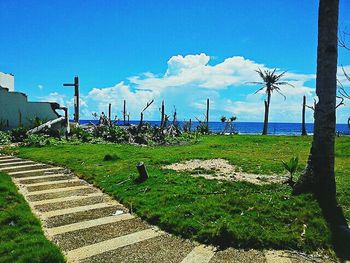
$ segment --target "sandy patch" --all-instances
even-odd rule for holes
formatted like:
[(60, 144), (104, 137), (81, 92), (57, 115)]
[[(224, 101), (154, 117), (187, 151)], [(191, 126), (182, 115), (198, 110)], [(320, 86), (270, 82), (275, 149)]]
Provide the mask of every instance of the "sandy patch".
[(260, 185), (265, 184), (280, 183), (284, 183), (288, 178), (287, 176), (273, 175), (261, 175), (246, 173), (242, 172), (240, 168), (230, 164), (227, 160), (221, 159), (214, 159), (204, 160), (195, 159), (179, 163), (163, 166), (163, 169), (169, 169), (174, 170), (180, 172), (189, 172), (191, 176), (198, 177), (203, 177), (207, 179), (212, 179), (232, 181), (244, 181)]

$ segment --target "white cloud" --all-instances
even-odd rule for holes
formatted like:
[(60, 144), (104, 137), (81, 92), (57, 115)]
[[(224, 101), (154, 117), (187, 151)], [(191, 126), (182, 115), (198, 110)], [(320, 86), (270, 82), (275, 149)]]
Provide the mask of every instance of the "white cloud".
[[(201, 54), (184, 56), (180, 55), (174, 56), (169, 59), (163, 74), (158, 74), (147, 72), (131, 77), (111, 87), (95, 87), (86, 94), (81, 94), (82, 118), (91, 118), (91, 112), (107, 112), (109, 103), (112, 103), (112, 114), (121, 117), (123, 100), (127, 100), (127, 111), (131, 113), (131, 119), (137, 119), (142, 109), (149, 100), (155, 100), (151, 107), (145, 112), (145, 119), (159, 119), (159, 108), (162, 100), (165, 100), (167, 113), (170, 114), (176, 105), (179, 119), (202, 117), (204, 113), (206, 98), (210, 98), (210, 116), (213, 121), (218, 120), (223, 115), (229, 116), (235, 113), (240, 121), (262, 121), (264, 110), (263, 101), (266, 97), (264, 92), (253, 94), (260, 86), (247, 83), (261, 80), (255, 70), (260, 69), (270, 69), (266, 65), (252, 61), (241, 56), (230, 57), (214, 65), (210, 65), (211, 57), (201, 52)], [(315, 74), (301, 74), (288, 71), (283, 78), (295, 87), (281, 86), (281, 92), (287, 96), (286, 100), (277, 93), (273, 93), (270, 112), (270, 121), (300, 122), (302, 95), (307, 96), (308, 103), (312, 105), (315, 94)], [(45, 99), (52, 99), (71, 107), (73, 102), (64, 96), (57, 93), (51, 93)], [(340, 121), (344, 123), (348, 106), (341, 110)], [(308, 121), (313, 121), (312, 112), (308, 110), (307, 117)], [(344, 74), (338, 70), (340, 80), (344, 80)], [(346, 71), (350, 72), (350, 66), (345, 66)], [(282, 69), (277, 69), (277, 73), (281, 73)]]
[(43, 90), (44, 86), (40, 84), (39, 83), (38, 88), (39, 90)]

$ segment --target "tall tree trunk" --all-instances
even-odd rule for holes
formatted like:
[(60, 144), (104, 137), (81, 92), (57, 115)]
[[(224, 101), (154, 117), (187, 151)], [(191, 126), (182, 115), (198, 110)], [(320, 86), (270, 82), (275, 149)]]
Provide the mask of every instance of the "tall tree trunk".
[(161, 110), (161, 125), (160, 125), (162, 129), (164, 127), (164, 123), (165, 119), (164, 121), (165, 113), (165, 109), (164, 100), (162, 101)]
[(109, 103), (108, 114), (108, 118), (110, 125), (111, 123), (111, 109), (112, 111), (111, 107), (111, 103)]
[(305, 119), (306, 103), (306, 97), (304, 94), (303, 98), (303, 102), (302, 115), (302, 136), (306, 136), (307, 135), (306, 126)]
[(206, 118), (207, 131), (209, 132), (209, 103), (210, 105), (209, 101), (209, 97), (207, 100)]
[(123, 100), (123, 120), (125, 126), (126, 124), (126, 100)]
[(267, 135), (268, 131), (268, 123), (269, 115), (269, 111), (271, 96), (271, 92), (269, 91), (269, 87), (267, 87), (268, 91), (268, 95), (267, 102), (265, 99), (264, 104), (265, 108), (264, 123), (262, 135)]
[(293, 190), (294, 194), (306, 192), (313, 192), (322, 205), (328, 207), (332, 207), (336, 202), (336, 192), (334, 168), (334, 146), (336, 117), (335, 113), (336, 101), (336, 83), (337, 61), (337, 52), (338, 10), (339, 0), (320, 0), (319, 7), (318, 32), (317, 65), (316, 92), (318, 98), (318, 102), (315, 107), (314, 135), (307, 166), (303, 174), (295, 185)]

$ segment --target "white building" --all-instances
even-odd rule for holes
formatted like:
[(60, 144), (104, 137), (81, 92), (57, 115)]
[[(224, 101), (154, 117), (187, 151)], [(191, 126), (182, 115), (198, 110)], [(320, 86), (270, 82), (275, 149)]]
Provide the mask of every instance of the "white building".
[(14, 75), (6, 73), (0, 72), (0, 87), (5, 88), (6, 88), (10, 91), (14, 91)]
[(29, 128), (33, 128), (33, 121), (36, 117), (42, 120), (49, 121), (62, 117), (55, 111), (61, 109), (59, 104), (50, 102), (29, 102), (26, 94), (19, 92), (14, 92), (14, 77), (12, 74), (8, 74), (0, 72), (0, 130), (6, 130), (16, 128), (22, 126)]

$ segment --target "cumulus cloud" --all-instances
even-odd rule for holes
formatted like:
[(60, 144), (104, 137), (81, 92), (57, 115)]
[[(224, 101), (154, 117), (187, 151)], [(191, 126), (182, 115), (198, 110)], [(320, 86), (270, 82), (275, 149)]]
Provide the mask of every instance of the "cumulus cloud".
[[(209, 55), (203, 53), (192, 55), (177, 55), (170, 58), (167, 63), (167, 67), (162, 75), (149, 72), (142, 73), (136, 76), (132, 76), (111, 87), (95, 87), (82, 97), (83, 104), (82, 111), (84, 118), (91, 118), (91, 111), (107, 112), (109, 102), (113, 105), (113, 114), (121, 118), (123, 100), (127, 100), (127, 110), (131, 115), (131, 119), (137, 119), (140, 112), (147, 102), (153, 99), (155, 100), (151, 107), (145, 112), (145, 119), (159, 119), (159, 107), (163, 98), (166, 103), (167, 114), (171, 113), (176, 106), (179, 119), (202, 117), (205, 109), (206, 98), (210, 98), (210, 110), (211, 121), (219, 120), (220, 115), (237, 115), (239, 121), (263, 121), (263, 101), (266, 95), (264, 92), (254, 93), (261, 86), (249, 84), (249, 82), (260, 81), (259, 76), (255, 71), (259, 68), (273, 70), (264, 64), (239, 56), (229, 57), (218, 63), (212, 64), (212, 60)], [(273, 94), (270, 115), (270, 121), (300, 122), (302, 96), (306, 94), (308, 102), (312, 105), (315, 94), (315, 74), (304, 74), (288, 71), (283, 78), (295, 87), (281, 86), (281, 92), (287, 97), (286, 101), (280, 94)], [(70, 106), (73, 102), (57, 94), (50, 94), (49, 99), (54, 97)], [(343, 73), (338, 69), (339, 80), (345, 81)], [(313, 121), (312, 112), (308, 112), (307, 121)], [(350, 66), (345, 66), (346, 71), (350, 72)], [(277, 69), (277, 74), (284, 71)], [(88, 104), (92, 108), (87, 108)]]

